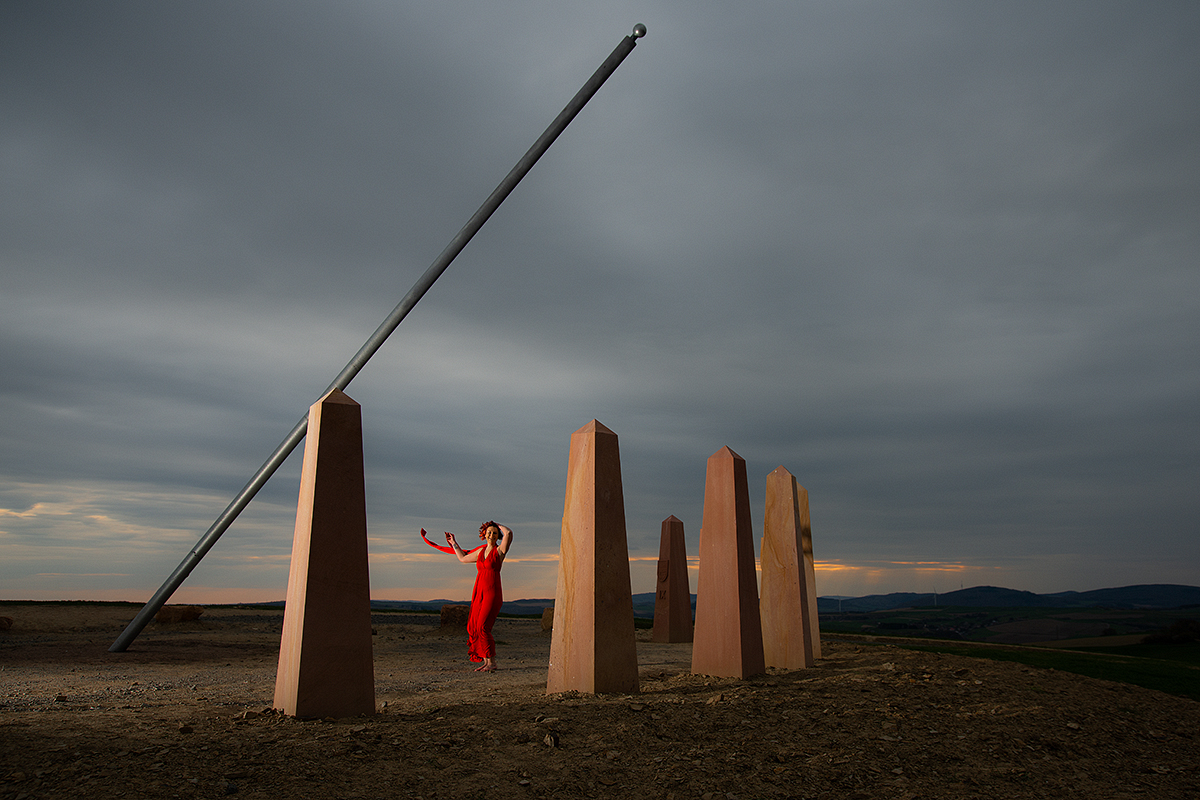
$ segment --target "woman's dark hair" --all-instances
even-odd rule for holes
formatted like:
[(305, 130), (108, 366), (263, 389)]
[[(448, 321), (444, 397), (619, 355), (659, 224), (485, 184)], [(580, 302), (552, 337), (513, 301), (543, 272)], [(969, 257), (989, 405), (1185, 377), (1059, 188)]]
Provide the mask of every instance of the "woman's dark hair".
[(496, 527), (499, 532), (499, 527), (496, 522), (492, 521), (488, 521), (483, 523), (480, 527), (479, 534), (479, 539), (484, 539), (486, 532), (489, 527)]

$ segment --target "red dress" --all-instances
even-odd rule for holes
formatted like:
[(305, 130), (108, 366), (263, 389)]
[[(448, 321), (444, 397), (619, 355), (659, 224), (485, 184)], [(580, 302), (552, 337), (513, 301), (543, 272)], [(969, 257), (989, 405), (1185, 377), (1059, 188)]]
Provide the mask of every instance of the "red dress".
[(503, 603), (500, 576), (502, 559), (498, 549), (493, 547), (489, 555), (481, 554), (476, 562), (478, 574), (474, 586), (467, 629), (469, 640), (469, 656), (471, 661), (478, 662), (495, 657), (495, 643), (492, 633), (492, 628)]

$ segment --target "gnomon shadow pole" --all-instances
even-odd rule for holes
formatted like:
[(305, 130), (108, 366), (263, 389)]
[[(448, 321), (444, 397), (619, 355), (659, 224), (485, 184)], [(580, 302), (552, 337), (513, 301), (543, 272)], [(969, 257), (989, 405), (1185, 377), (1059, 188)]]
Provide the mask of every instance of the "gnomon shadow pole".
[[(343, 391), (357, 374), (459, 253), (631, 51), (646, 32), (645, 25), (637, 24), (630, 35), (626, 36), (456, 235), (321, 396), (336, 388)], [(134, 618), (110, 647), (108, 652), (123, 652), (143, 629), (305, 436), (308, 422), (306, 414), (222, 513), (165, 582)]]

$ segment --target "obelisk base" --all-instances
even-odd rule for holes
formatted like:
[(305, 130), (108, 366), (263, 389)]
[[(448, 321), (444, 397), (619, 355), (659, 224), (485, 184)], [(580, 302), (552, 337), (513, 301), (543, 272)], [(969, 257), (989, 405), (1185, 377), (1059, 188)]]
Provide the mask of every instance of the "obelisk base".
[(672, 515), (663, 521), (660, 543), (660, 552), (657, 568), (657, 580), (652, 641), (667, 643), (681, 643), (693, 641), (693, 623), (683, 522)]
[(708, 459), (699, 556), (700, 560), (692, 667), (692, 673), (723, 677), (744, 678), (765, 672), (761, 624), (745, 460), (725, 446)]
[(760, 605), (765, 662), (768, 667), (795, 669), (811, 667), (820, 656), (819, 629), (807, 492), (782, 465), (767, 477), (763, 536), (761, 551), (762, 588)]
[(375, 713), (361, 414), (360, 406), (336, 388), (310, 408), (274, 701), (274, 707), (289, 715), (307, 718), (344, 717)]
[(639, 691), (637, 660), (618, 440), (616, 434), (595, 420), (572, 434), (564, 506), (547, 692), (630, 693)]

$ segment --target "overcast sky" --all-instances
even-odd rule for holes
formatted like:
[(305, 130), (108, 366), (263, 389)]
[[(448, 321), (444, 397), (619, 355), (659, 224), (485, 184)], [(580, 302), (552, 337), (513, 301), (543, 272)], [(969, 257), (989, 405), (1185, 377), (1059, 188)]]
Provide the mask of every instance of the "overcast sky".
[[(619, 435), (634, 592), (652, 590), (662, 519), (683, 519), (690, 556), (699, 552), (706, 458), (727, 445), (747, 460), (757, 550), (766, 475), (782, 464), (809, 490), (820, 595), (940, 590), (987, 584), (1048, 593), (1155, 582), (1200, 585), (1200, 5), (1194, 2), (798, 3), (302, 2), (43, 2), (0, 3), (0, 598), (146, 600), (598, 65), (640, 21), (647, 36), (346, 391), (363, 406), (372, 590), (377, 599), (468, 598), (475, 571), (423, 545), (418, 529), (471, 536), (485, 518), (509, 524), (517, 535), (504, 575), (506, 597), (553, 597), (570, 433), (596, 418)], [(281, 599), (286, 592), (301, 446), (174, 596), (176, 603)]]

